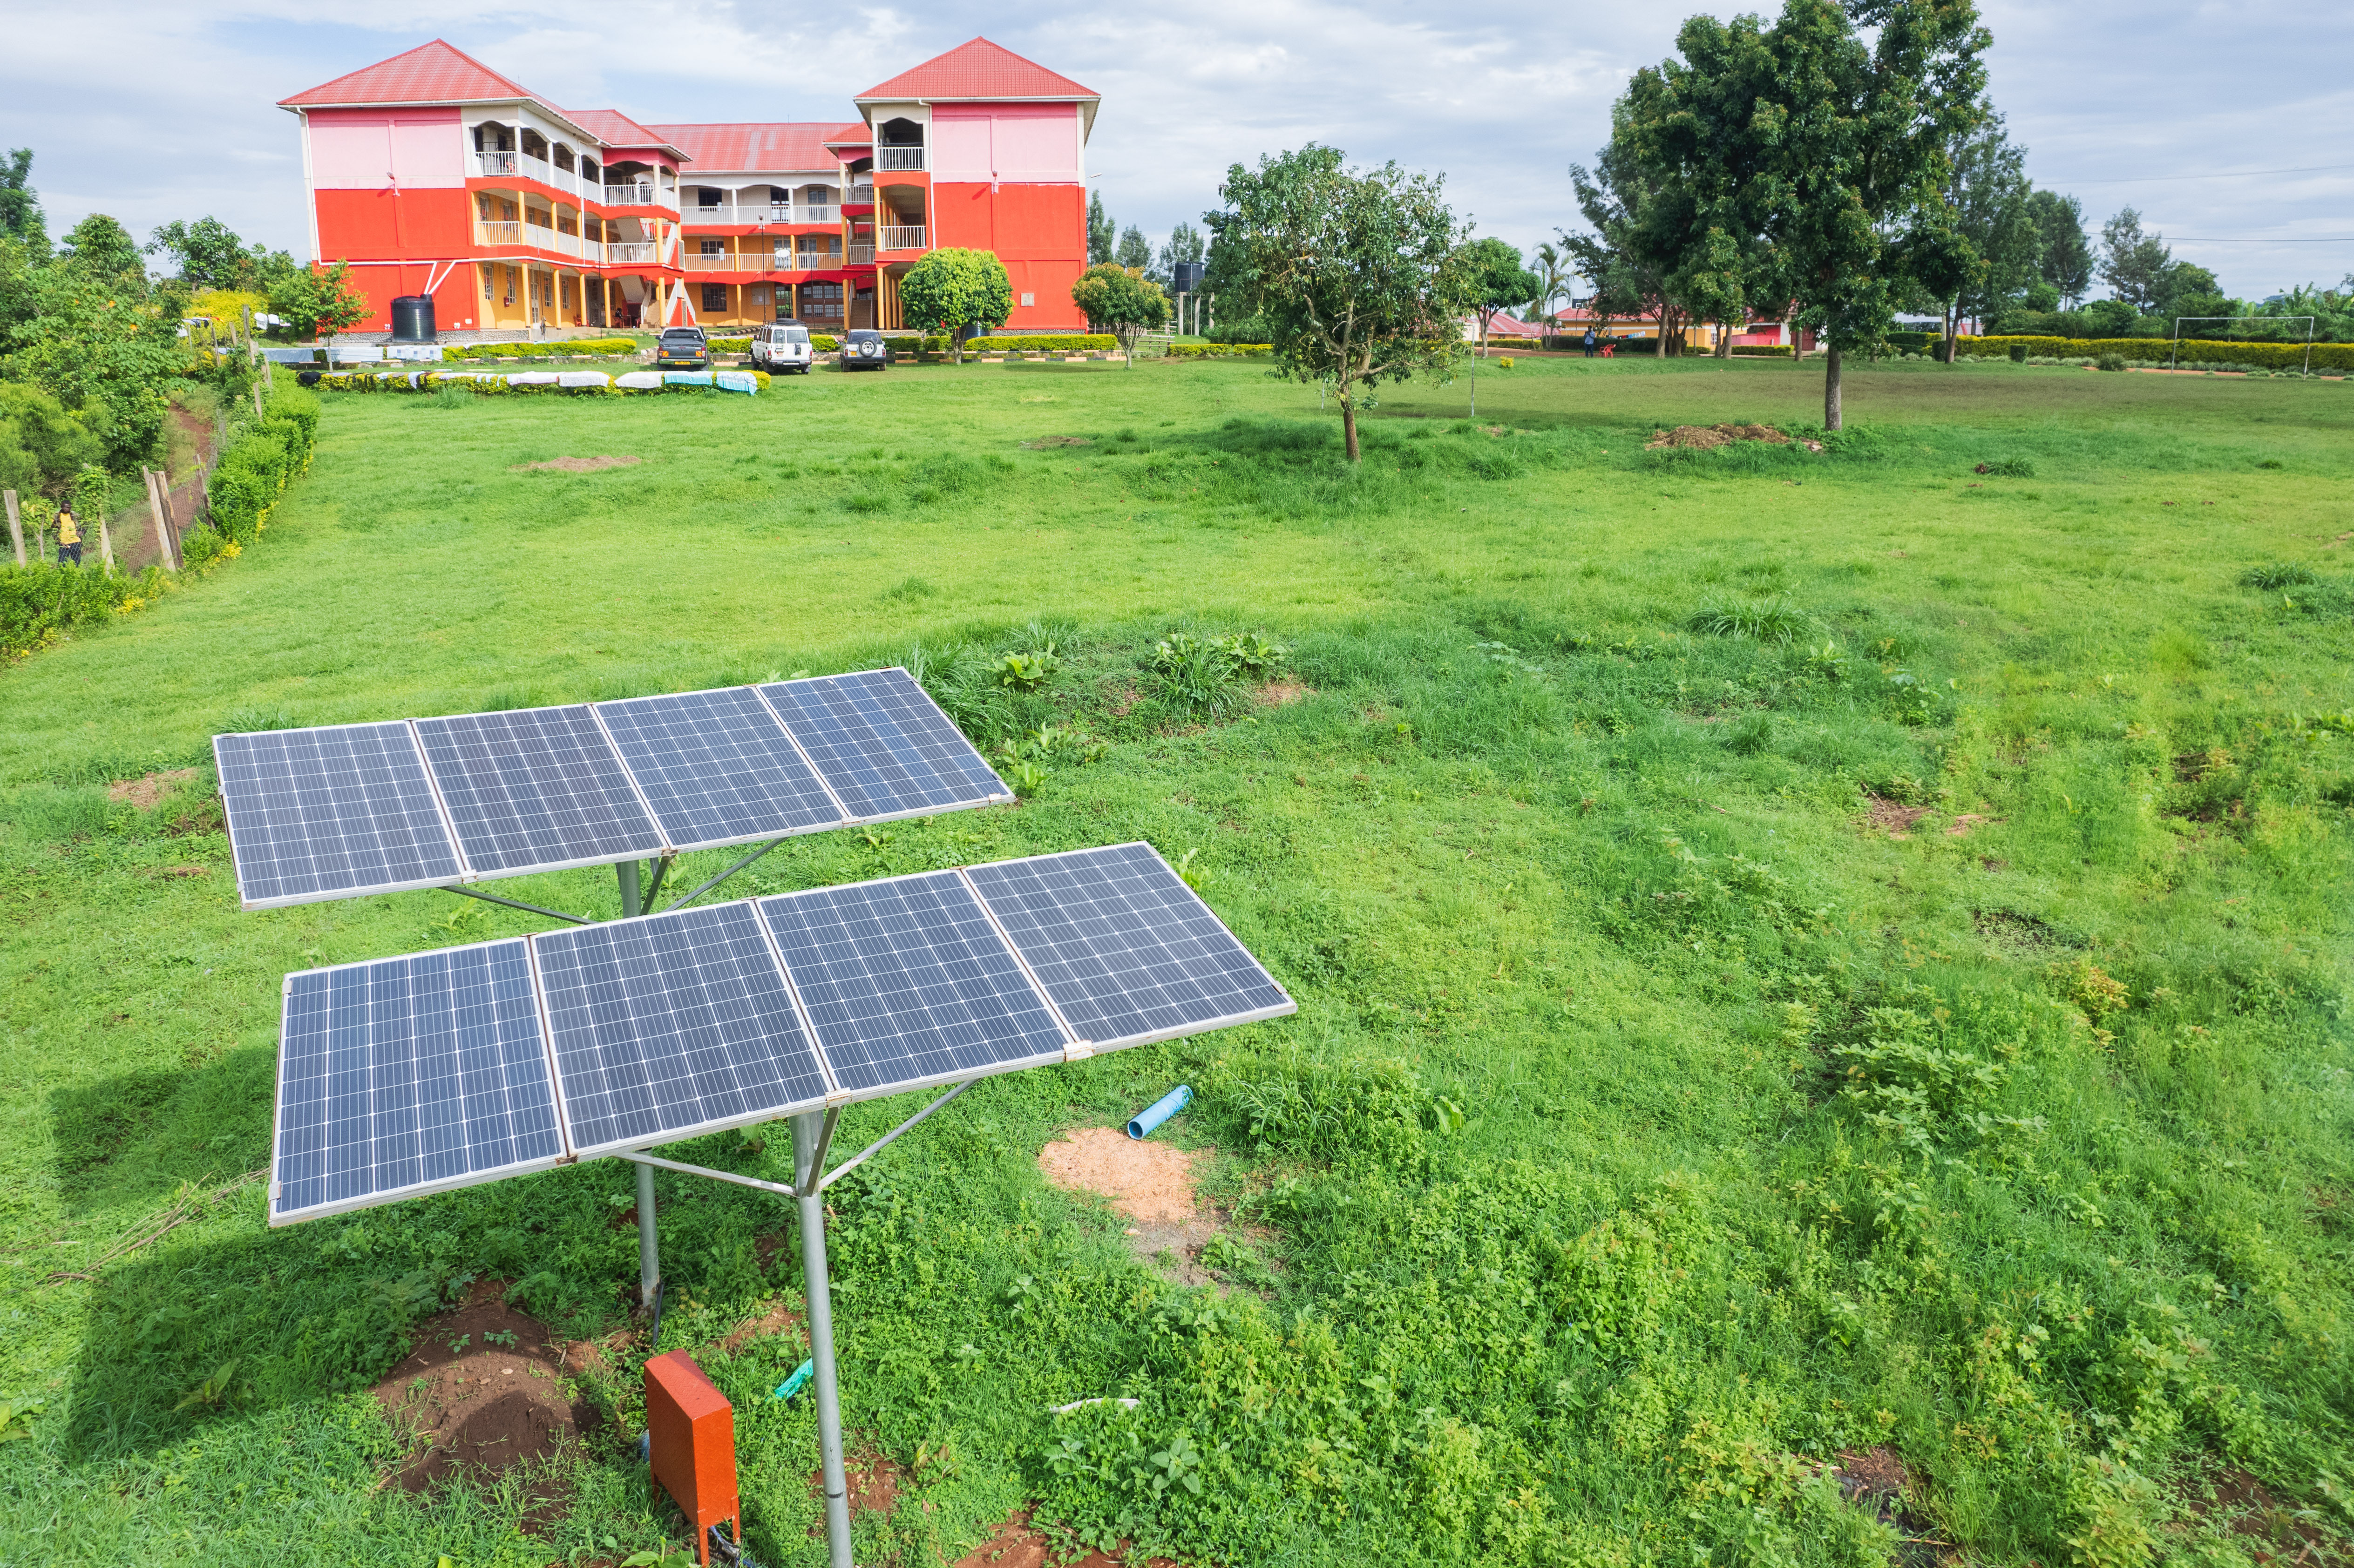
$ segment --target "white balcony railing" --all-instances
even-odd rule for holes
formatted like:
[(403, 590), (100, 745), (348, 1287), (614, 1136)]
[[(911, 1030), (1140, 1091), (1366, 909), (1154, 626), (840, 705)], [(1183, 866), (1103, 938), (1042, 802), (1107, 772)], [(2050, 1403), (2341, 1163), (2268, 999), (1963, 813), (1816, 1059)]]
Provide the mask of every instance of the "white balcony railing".
[(798, 217), (790, 220), (809, 224), (823, 224), (836, 221), (836, 208), (829, 205), (803, 204), (798, 208)]
[(651, 181), (619, 185), (609, 184), (602, 186), (602, 203), (607, 206), (648, 206), (656, 205), (654, 187)]
[(479, 220), (477, 226), (480, 243), (486, 246), (511, 246), (523, 244), (522, 226), (519, 222), (501, 220)]
[(926, 249), (926, 228), (922, 225), (901, 226), (883, 226), (880, 229), (880, 249), (886, 250)]
[(852, 185), (845, 198), (844, 205), (854, 205), (872, 206), (874, 201), (874, 185), (870, 183)]
[(875, 248), (874, 244), (854, 242), (848, 248), (848, 262), (853, 265), (870, 264), (875, 261)]
[(525, 154), (520, 158), (522, 175), (551, 185), (557, 184), (555, 171), (546, 160)]
[(578, 234), (557, 230), (554, 237), (555, 249), (565, 254), (578, 256), (583, 253), (583, 238)]
[(475, 154), (480, 174), (483, 176), (514, 175), (517, 172), (517, 154), (512, 151), (484, 150)]
[(652, 264), (656, 260), (657, 245), (651, 241), (609, 242), (605, 247), (607, 264)]
[(919, 171), (925, 168), (924, 147), (918, 146), (885, 146), (876, 149), (879, 168), (887, 171), (909, 170)]
[(578, 253), (584, 262), (595, 265), (602, 265), (606, 249), (603, 243), (595, 239), (584, 238), (579, 241), (580, 248)]
[(555, 230), (548, 227), (532, 222), (527, 219), (523, 222), (524, 243), (546, 249), (556, 249), (557, 237)]

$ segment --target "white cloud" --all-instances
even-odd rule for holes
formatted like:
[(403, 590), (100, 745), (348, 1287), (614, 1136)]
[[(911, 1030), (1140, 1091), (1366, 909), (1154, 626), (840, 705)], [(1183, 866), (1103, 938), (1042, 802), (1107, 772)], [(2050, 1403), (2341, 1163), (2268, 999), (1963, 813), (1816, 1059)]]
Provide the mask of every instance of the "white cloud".
[[(1609, 107), (1633, 69), (1668, 55), (1689, 5), (1638, 5), (1575, 15), (1519, 0), (1467, 13), (1315, 0), (1207, 0), (1187, 10), (1033, 4), (986, 16), (927, 1), (823, 15), (714, 0), (514, 0), (490, 9), (466, 0), (419, 0), (399, 9), (398, 28), (283, 0), (236, 0), (202, 9), (125, 1), (49, 12), (15, 29), (0, 69), (0, 145), (36, 148), (35, 177), (56, 233), (91, 211), (109, 211), (142, 233), (168, 219), (213, 214), (245, 234), (300, 252), (306, 239), (293, 121), (273, 101), (439, 36), (567, 107), (613, 107), (651, 122), (848, 118), (851, 94), (980, 31), (1105, 95), (1088, 161), (1113, 216), (1158, 235), (1209, 207), (1226, 166), (1317, 139), (1356, 158), (1445, 172), (1450, 195), (1481, 227), (1526, 248), (1575, 219), (1564, 171), (1606, 138)], [(2354, 172), (2239, 179), (2149, 180), (2154, 175), (2354, 162), (2343, 149), (2354, 93), (2315, 67), (2354, 57), (2354, 7), (2304, 0), (2144, 5), (2087, 0), (2063, 6), (1988, 0), (1995, 93), (2039, 183), (2079, 195), (2094, 222), (2129, 202), (2171, 236), (2179, 254), (2213, 268), (2232, 291), (2254, 294), (2354, 270), (2354, 245), (2285, 243), (2291, 236), (2354, 233)]]

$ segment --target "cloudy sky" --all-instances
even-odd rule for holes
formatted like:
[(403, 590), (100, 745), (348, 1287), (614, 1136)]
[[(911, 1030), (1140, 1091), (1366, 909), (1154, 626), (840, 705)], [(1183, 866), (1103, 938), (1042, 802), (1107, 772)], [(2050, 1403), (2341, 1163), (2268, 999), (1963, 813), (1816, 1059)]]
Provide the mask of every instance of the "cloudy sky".
[[(306, 245), (295, 123), (273, 101), (439, 36), (561, 105), (618, 108), (642, 121), (843, 120), (854, 92), (980, 32), (1098, 90), (1105, 101), (1089, 150), (1094, 183), (1117, 219), (1159, 237), (1210, 205), (1226, 165), (1317, 139), (1361, 158), (1438, 171), (1480, 229), (1528, 248), (1575, 219), (1564, 165), (1591, 158), (1630, 69), (1665, 57), (1690, 3), (1570, 8), (1509, 0), (1441, 16), (1425, 5), (1339, 5), (1325, 0), (1214, 0), (1133, 10), (1042, 0), (991, 10), (924, 3), (818, 13), (717, 0), (414, 1), (329, 22), (298, 0), (102, 0), (62, 5), (8, 0), (9, 44), (0, 62), (0, 146), (35, 148), (34, 176), (56, 234), (93, 210), (111, 213), (141, 234), (166, 220), (210, 216), (301, 256)], [(2233, 293), (2255, 298), (2303, 281), (2336, 284), (2354, 262), (2354, 8), (2338, 0), (2073, 0), (2065, 5), (1985, 0), (1994, 92), (2038, 184), (2079, 195), (2092, 224), (2128, 203)]]

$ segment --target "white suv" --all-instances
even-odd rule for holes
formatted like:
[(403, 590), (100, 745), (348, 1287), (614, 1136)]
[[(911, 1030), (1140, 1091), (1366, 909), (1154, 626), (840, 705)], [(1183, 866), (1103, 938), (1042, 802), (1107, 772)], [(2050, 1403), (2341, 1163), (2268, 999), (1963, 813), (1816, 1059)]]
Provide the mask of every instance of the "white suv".
[(808, 327), (799, 322), (787, 322), (754, 328), (748, 352), (754, 366), (774, 375), (791, 373), (809, 374), (812, 366), (812, 349)]

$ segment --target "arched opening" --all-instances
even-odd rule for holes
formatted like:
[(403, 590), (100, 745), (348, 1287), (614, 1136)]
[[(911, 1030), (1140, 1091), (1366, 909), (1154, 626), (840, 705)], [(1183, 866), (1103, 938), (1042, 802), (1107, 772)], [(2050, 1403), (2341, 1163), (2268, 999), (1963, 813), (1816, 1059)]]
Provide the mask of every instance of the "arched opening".
[(476, 172), (482, 176), (511, 175), (517, 172), (514, 132), (511, 127), (496, 122), (486, 122), (472, 127), (472, 136)]
[(925, 168), (923, 127), (919, 122), (902, 117), (895, 117), (877, 126), (876, 166), (883, 171), (914, 171)]
[(553, 163), (557, 168), (567, 173), (576, 172), (576, 161), (573, 150), (564, 143), (558, 143), (553, 145)]

